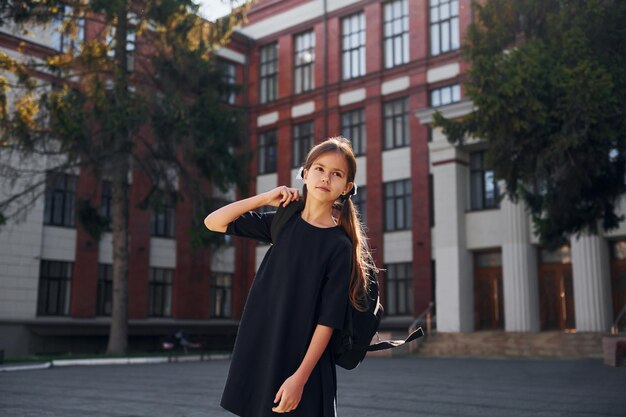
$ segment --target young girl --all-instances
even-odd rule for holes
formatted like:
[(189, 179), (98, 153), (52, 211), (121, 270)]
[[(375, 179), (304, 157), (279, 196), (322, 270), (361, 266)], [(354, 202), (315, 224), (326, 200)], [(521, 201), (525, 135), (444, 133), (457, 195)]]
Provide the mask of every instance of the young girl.
[(298, 189), (281, 186), (262, 194), (232, 203), (215, 211), (205, 218), (205, 225), (209, 230), (271, 242), (271, 225), (275, 212), (259, 214), (253, 210), (266, 205), (275, 206), (299, 203), (303, 207), (281, 228), (280, 237), (268, 250), (253, 281), (239, 326), (228, 377), (220, 405), (235, 414), (246, 417), (272, 416), (276, 413), (289, 413), (293, 416), (328, 417), (336, 416), (336, 371), (329, 342), (335, 328), (342, 328), (349, 301), (359, 309), (358, 299), (368, 285), (366, 270), (373, 265), (363, 229), (349, 196), (355, 194), (356, 161), (348, 139), (340, 137), (328, 139), (311, 149), (301, 172), (304, 185), (301, 198)]

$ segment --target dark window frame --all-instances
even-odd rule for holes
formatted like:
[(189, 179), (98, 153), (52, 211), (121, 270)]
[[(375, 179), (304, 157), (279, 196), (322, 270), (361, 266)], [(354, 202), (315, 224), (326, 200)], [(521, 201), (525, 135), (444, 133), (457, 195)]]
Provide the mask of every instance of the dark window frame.
[[(211, 318), (232, 318), (232, 305), (233, 299), (232, 295), (233, 283), (233, 274), (226, 272), (213, 272), (211, 275)], [(219, 283), (219, 277), (227, 278), (228, 283)], [(218, 303), (218, 298), (221, 298), (221, 303)]]
[(112, 264), (108, 264), (98, 263), (97, 295), (96, 316), (111, 316), (112, 312), (112, 301), (113, 277)]
[[(470, 211), (493, 209), (498, 209), (500, 196), (497, 182), (492, 168), (486, 166), (485, 161), (486, 151), (470, 152), (470, 162), (469, 166), (470, 174)], [(492, 179), (492, 196), (488, 195), (489, 191), (487, 188), (489, 175)], [(480, 184), (478, 190), (475, 188)]]
[(292, 167), (295, 168), (302, 166), (309, 151), (313, 147), (315, 126), (314, 128), (314, 121), (307, 121), (293, 125), (292, 136), (293, 149), (292, 150)]
[(362, 224), (366, 225), (367, 221), (367, 186), (359, 186), (357, 190), (357, 194), (351, 197), (353, 204), (357, 209), (359, 213)]
[[(459, 4), (459, 0), (429, 0), (429, 16), (430, 56), (436, 56), (460, 49)], [(444, 45), (444, 34), (448, 38)]]
[(383, 4), (383, 58), (384, 68), (387, 69), (406, 64), (410, 61), (409, 36), (409, 15), (408, 0), (393, 0)]
[(37, 306), (37, 316), (69, 316), (70, 312), (72, 276), (73, 272), (73, 262), (45, 260), (41, 260), (40, 267)]
[(461, 89), (460, 84), (456, 83), (431, 90), (429, 96), (429, 103), (430, 107), (438, 107), (447, 105), (461, 101)]
[[(388, 316), (400, 316), (413, 315), (414, 306), (413, 293), (413, 268), (411, 262), (404, 262), (400, 263), (384, 264), (385, 274), (385, 285), (386, 289), (385, 293), (386, 297), (385, 312)], [(400, 300), (401, 286), (404, 294), (404, 300)], [(405, 304), (402, 310), (402, 304)]]
[[(383, 149), (387, 150), (410, 146), (410, 135), (409, 112), (408, 97), (404, 97), (397, 99), (391, 100), (383, 103)], [(400, 125), (400, 129), (398, 129), (398, 122)]]
[(76, 224), (76, 193), (78, 176), (70, 174), (63, 174), (49, 173), (46, 179), (46, 185), (44, 211), (44, 225), (74, 228)]
[(107, 220), (107, 224), (104, 230), (111, 231), (112, 227), (113, 211), (112, 213), (113, 203), (112, 182), (107, 180), (103, 180), (101, 184), (101, 196), (99, 214), (101, 217)]
[(236, 92), (230, 87), (236, 85), (236, 75), (237, 67), (235, 63), (225, 60), (218, 60), (218, 67), (222, 75), (222, 79), (226, 85), (227, 83), (228, 89), (224, 91), (221, 97), (222, 102), (233, 105), (236, 101)]
[(173, 195), (172, 197), (161, 202), (159, 208), (152, 208), (151, 213), (150, 232), (152, 237), (168, 238), (172, 239), (175, 238), (175, 229), (176, 215), (175, 198)]
[(172, 317), (172, 302), (174, 273), (174, 269), (168, 268), (164, 268), (150, 267), (150, 273), (148, 285), (148, 317)]
[(351, 15), (341, 18), (341, 47), (342, 59), (341, 63), (342, 69), (342, 79), (345, 80), (357, 78), (366, 75), (366, 22), (364, 12), (360, 11)]
[[(384, 183), (384, 217), (385, 223), (384, 231), (388, 232), (404, 230), (410, 230), (412, 227), (412, 204), (411, 179), (403, 179)], [(402, 213), (402, 217), (398, 216), (400, 209)]]
[(360, 156), (365, 155), (367, 139), (366, 135), (365, 112), (364, 108), (356, 109), (342, 112), (340, 117), (341, 123), (341, 129), (342, 135), (350, 140), (352, 144), (352, 148), (354, 152), (355, 156)]
[[(315, 88), (315, 32), (313, 28), (309, 30), (295, 35), (293, 40), (294, 58), (294, 75), (293, 79), (294, 85), (294, 94), (300, 94), (311, 91)], [(311, 57), (310, 61), (305, 60), (307, 55)]]
[(259, 50), (259, 86), (260, 90), (259, 95), (259, 102), (262, 104), (268, 103), (276, 100), (278, 96), (278, 84), (277, 80), (278, 76), (278, 43), (277, 41), (262, 46)]
[[(268, 174), (277, 172), (277, 162), (278, 158), (277, 151), (277, 129), (266, 131), (259, 133), (258, 148), (258, 159), (257, 170), (258, 174)], [(272, 153), (272, 148), (273, 150), (273, 156)]]

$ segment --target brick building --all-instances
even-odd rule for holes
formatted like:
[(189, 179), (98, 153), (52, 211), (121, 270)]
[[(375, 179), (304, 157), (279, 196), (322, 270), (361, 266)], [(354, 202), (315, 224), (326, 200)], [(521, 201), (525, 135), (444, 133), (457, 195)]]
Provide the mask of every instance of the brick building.
[[(382, 327), (403, 331), (431, 302), (436, 300), (439, 331), (464, 332), (486, 329), (529, 332), (574, 329), (604, 332), (626, 301), (625, 226), (605, 236), (576, 239), (559, 253), (549, 253), (539, 248), (522, 207), (498, 199), (498, 186), (483, 159), (484, 144), (476, 140), (461, 148), (449, 145), (439, 129), (429, 128), (435, 107), (451, 118), (471, 112), (471, 102), (463, 98), (461, 82), (466, 66), (459, 53), (460, 40), (472, 19), (471, 0), (292, 0), (288, 1), (260, 0), (250, 10), (248, 23), (218, 55), (230, 80), (243, 86), (241, 94), (227, 98), (231, 104), (243, 106), (248, 112), (248, 145), (257, 155), (250, 165), (251, 192), (260, 193), (281, 185), (301, 187), (295, 176), (309, 148), (325, 138), (341, 134), (352, 140), (358, 163), (356, 182), (360, 189), (355, 199), (365, 221), (377, 264), (386, 269), (379, 277), (386, 314)], [(24, 223), (9, 226), (0, 236), (0, 335), (15, 341), (0, 347), (11, 353), (100, 348), (108, 328), (111, 249), (110, 233), (95, 243), (76, 224), (56, 224), (49, 203), (41, 200)], [(146, 350), (178, 327), (207, 338), (217, 346), (228, 346), (232, 341), (250, 283), (267, 247), (235, 238), (216, 251), (191, 252), (186, 232), (191, 208), (181, 205), (165, 213), (156, 214), (134, 208), (131, 214), (130, 323), (131, 345)], [(94, 184), (81, 172), (48, 190), (61, 201), (69, 201)], [(2, 29), (0, 46), (5, 50), (15, 49), (19, 39)], [(48, 36), (33, 37), (32, 48), (55, 48)], [(142, 194), (140, 177), (133, 179), (133, 199)], [(240, 196), (234, 190), (218, 197), (228, 202)], [(109, 199), (104, 186), (101, 201)]]

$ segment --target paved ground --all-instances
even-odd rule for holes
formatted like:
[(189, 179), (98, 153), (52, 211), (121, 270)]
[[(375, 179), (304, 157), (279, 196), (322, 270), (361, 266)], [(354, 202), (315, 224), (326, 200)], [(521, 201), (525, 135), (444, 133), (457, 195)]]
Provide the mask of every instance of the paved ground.
[[(610, 368), (595, 360), (501, 360), (410, 358), (369, 358), (356, 371), (339, 371), (339, 402), (338, 413), (339, 417), (492, 416), (502, 417), (515, 416), (603, 416), (626, 417), (626, 368)], [(220, 409), (218, 403), (229, 363), (226, 359), (211, 362), (145, 365), (72, 367), (43, 370), (0, 373), (0, 417), (222, 417), (233, 416)]]

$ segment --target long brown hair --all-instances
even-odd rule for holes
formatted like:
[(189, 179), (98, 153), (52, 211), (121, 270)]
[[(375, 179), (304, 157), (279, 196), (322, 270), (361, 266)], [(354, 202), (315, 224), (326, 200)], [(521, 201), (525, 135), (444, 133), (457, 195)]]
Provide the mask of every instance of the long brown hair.
[[(359, 310), (364, 311), (367, 307), (361, 302), (369, 287), (369, 281), (368, 270), (379, 271), (376, 267), (369, 247), (368, 240), (358, 213), (351, 199), (340, 197), (333, 205), (333, 209), (339, 213), (338, 224), (346, 233), (353, 242), (353, 268), (351, 272), (349, 291), (349, 298), (352, 305)], [(340, 136), (328, 138), (314, 147), (308, 153), (304, 167), (308, 171), (317, 158), (328, 152), (338, 152), (345, 156), (348, 167), (347, 182), (354, 182), (356, 173), (356, 159), (349, 140)], [(305, 184), (303, 192), (303, 200), (306, 204), (307, 189)]]

